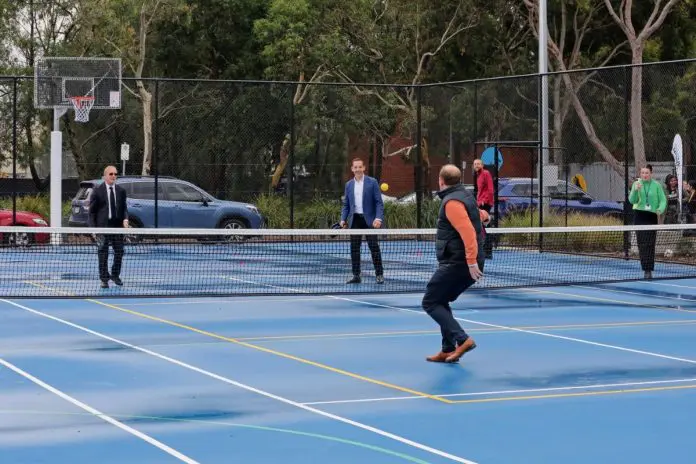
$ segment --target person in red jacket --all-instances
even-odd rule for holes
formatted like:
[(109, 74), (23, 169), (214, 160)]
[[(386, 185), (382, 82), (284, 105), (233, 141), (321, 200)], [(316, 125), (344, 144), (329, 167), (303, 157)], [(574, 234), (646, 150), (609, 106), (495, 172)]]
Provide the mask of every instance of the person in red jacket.
[[(473, 164), (475, 184), (477, 194), (476, 199), (478, 207), (490, 214), (494, 201), (494, 189), (492, 176), (489, 171), (485, 169), (481, 159), (476, 159)], [(488, 259), (492, 258), (492, 244), (490, 239), (487, 235), (484, 243), (485, 257)]]

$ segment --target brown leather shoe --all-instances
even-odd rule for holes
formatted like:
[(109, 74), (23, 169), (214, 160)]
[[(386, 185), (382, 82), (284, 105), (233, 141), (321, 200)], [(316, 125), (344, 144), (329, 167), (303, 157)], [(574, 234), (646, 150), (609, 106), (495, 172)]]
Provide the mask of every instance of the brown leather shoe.
[(458, 362), (461, 357), (466, 353), (476, 348), (476, 344), (473, 338), (469, 337), (466, 341), (457, 347), (454, 352), (450, 353), (445, 360), (446, 363), (454, 363)]
[(445, 352), (441, 351), (435, 355), (430, 356), (426, 358), (427, 361), (432, 362), (438, 362), (442, 363), (446, 361), (446, 358), (452, 354), (454, 353), (452, 352)]

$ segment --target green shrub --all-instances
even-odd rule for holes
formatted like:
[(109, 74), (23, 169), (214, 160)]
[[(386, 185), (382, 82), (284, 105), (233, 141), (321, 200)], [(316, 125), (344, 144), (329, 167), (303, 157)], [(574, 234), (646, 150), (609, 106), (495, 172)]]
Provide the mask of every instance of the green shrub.
[[(499, 246), (509, 246), (537, 248), (542, 242), (544, 249), (550, 250), (580, 252), (614, 252), (622, 250), (624, 239), (623, 233), (595, 232), (562, 232), (553, 234), (523, 233), (497, 234)], [(569, 213), (566, 219), (565, 214), (553, 213), (544, 214), (544, 227), (605, 226), (618, 226), (623, 225), (621, 220), (613, 217), (593, 215), (578, 213)], [(503, 218), (500, 225), (501, 228), (528, 228), (532, 224), (538, 225), (539, 221), (538, 211), (526, 211), (511, 214)]]

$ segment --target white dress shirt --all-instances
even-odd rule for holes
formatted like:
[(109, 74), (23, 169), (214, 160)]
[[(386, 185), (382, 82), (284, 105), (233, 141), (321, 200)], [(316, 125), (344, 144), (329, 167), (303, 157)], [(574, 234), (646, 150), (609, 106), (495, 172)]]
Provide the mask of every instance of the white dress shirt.
[(364, 177), (359, 181), (355, 178), (354, 189), (354, 194), (355, 214), (363, 214), (363, 199), (364, 181)]

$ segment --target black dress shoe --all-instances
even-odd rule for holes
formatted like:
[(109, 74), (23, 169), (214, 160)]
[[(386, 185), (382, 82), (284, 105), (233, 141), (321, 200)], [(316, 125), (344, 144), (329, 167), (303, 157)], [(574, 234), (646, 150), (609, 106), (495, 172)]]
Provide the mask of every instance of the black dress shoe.
[(361, 277), (359, 276), (353, 276), (353, 277), (345, 283), (350, 284), (354, 284), (361, 283)]
[(102, 282), (101, 280), (101, 288), (109, 288), (108, 281), (103, 280)]
[(116, 285), (120, 286), (124, 285), (123, 284), (122, 280), (118, 277), (112, 277), (111, 279)]

